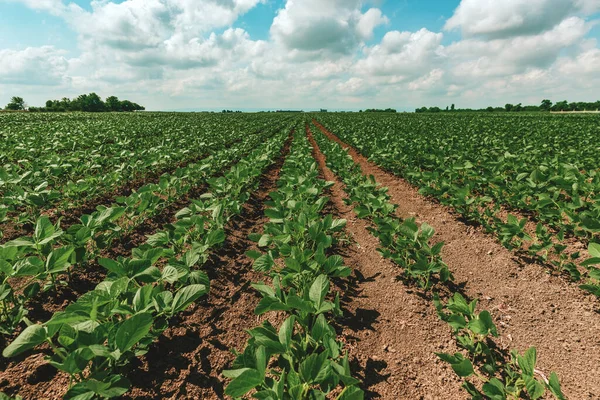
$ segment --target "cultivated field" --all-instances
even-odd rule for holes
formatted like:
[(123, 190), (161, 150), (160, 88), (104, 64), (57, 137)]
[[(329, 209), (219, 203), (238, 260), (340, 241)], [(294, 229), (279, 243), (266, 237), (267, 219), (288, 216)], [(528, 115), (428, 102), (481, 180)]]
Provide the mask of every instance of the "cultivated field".
[(258, 398), (263, 399), (553, 399), (600, 399), (600, 168), (600, 117), (593, 115), (510, 114), (262, 113), (258, 114), (164, 113), (116, 114), (52, 114), (0, 113), (0, 342), (0, 399), (91, 399), (95, 398), (176, 399)]

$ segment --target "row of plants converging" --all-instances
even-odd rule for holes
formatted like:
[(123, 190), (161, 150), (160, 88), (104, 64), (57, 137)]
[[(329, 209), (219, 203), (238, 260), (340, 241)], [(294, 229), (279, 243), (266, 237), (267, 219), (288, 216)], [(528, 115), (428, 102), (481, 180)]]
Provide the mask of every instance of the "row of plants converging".
[(49, 358), (50, 364), (69, 375), (70, 383), (64, 399), (116, 398), (127, 392), (130, 384), (122, 372), (132, 359), (143, 356), (154, 342), (168, 327), (173, 316), (184, 311), (194, 302), (209, 291), (209, 279), (201, 268), (211, 252), (227, 239), (223, 228), (231, 217), (241, 212), (242, 206), (256, 187), (264, 170), (280, 156), (282, 147), (289, 135), (287, 130), (278, 133), (257, 148), (220, 178), (208, 179), (210, 190), (177, 213), (177, 221), (166, 225), (163, 230), (149, 237), (145, 244), (133, 250), (130, 258), (100, 259), (99, 263), (108, 271), (104, 281), (43, 323), (29, 325), (2, 353), (4, 357), (11, 358), (35, 348), (50, 348), (52, 354)]
[(63, 211), (91, 198), (97, 197), (123, 187), (124, 183), (146, 178), (151, 173), (195, 161), (204, 154), (221, 150), (269, 126), (280, 125), (281, 121), (261, 116), (233, 121), (228, 117), (160, 114), (87, 116), (71, 115), (23, 117), (15, 114), (0, 116), (0, 218), (0, 223), (8, 220), (18, 225), (30, 222), (43, 210), (54, 207)]
[[(558, 273), (566, 273), (574, 282), (581, 282), (581, 288), (600, 297), (600, 271), (592, 266), (600, 263), (596, 261), (577, 262), (582, 254), (577, 251), (570, 251), (565, 241), (573, 236), (589, 246), (600, 241), (600, 176), (597, 169), (597, 155), (594, 149), (597, 121), (589, 118), (558, 119), (546, 116), (547, 122), (531, 117), (516, 120), (506, 117), (474, 117), (465, 124), (465, 120), (450, 121), (433, 116), (417, 119), (407, 116), (400, 118), (369, 117), (354, 121), (352, 117), (324, 116), (320, 118), (336, 129), (335, 133), (383, 168), (401, 176), (419, 187), (421, 194), (433, 196), (443, 204), (451, 207), (468, 219), (479, 223), (490, 233), (495, 234), (506, 248), (523, 253), (550, 267)], [(529, 219), (538, 224), (533, 228), (527, 227)], [(514, 126), (519, 127), (519, 136), (515, 135)], [(510, 214), (511, 210), (520, 213), (521, 217)]]
[[(526, 395), (531, 399), (541, 398), (547, 389), (559, 400), (564, 399), (557, 374), (553, 373), (547, 379), (535, 369), (537, 354), (533, 346), (522, 355), (514, 351), (508, 357), (500, 351), (493, 339), (498, 336), (491, 314), (487, 311), (476, 312), (477, 299), (468, 303), (462, 294), (452, 292), (451, 286), (446, 284), (454, 279), (440, 255), (444, 242), (432, 244), (431, 240), (435, 232), (433, 228), (425, 223), (418, 225), (414, 218), (403, 220), (396, 216), (396, 206), (390, 203), (386, 188), (379, 186), (373, 176), (364, 176), (360, 167), (344, 149), (316, 129), (314, 137), (320, 149), (326, 157), (327, 165), (344, 183), (348, 204), (353, 206), (358, 217), (371, 222), (370, 232), (379, 239), (381, 246), (379, 250), (382, 256), (391, 260), (401, 268), (405, 283), (414, 285), (426, 292), (433, 292), (433, 298), (439, 317), (450, 325), (458, 345), (465, 351), (452, 354), (438, 353), (439, 358), (450, 364), (458, 376), (464, 379), (463, 387), (475, 399), (519, 399)], [(440, 300), (438, 291), (444, 291), (447, 302)], [(466, 378), (476, 378), (474, 382)]]
[[(68, 286), (68, 282), (61, 278), (70, 277), (70, 272), (75, 268), (85, 268), (100, 256), (102, 250), (110, 249), (118, 238), (125, 237), (146, 220), (160, 214), (170, 205), (189, 194), (192, 190), (206, 184), (209, 177), (218, 173), (236, 160), (242, 158), (265, 139), (265, 135), (253, 135), (229, 148), (217, 152), (201, 161), (178, 169), (174, 175), (163, 174), (157, 184), (148, 184), (143, 186), (129, 196), (117, 199), (117, 203), (109, 206), (99, 206), (96, 212), (81, 217), (79, 222), (62, 231), (60, 218), (54, 225), (47, 216), (40, 216), (33, 221), (35, 229), (31, 236), (10, 241), (0, 246), (0, 335), (11, 335), (16, 327), (27, 318), (27, 302), (41, 292), (54, 291), (59, 285)], [(212, 181), (213, 189), (218, 180)]]
[(311, 154), (312, 150), (301, 128), (297, 129), (291, 150), (282, 168), (277, 191), (270, 194), (265, 215), (270, 219), (261, 233), (252, 234), (251, 239), (255, 240), (262, 251), (252, 251), (247, 254), (254, 259), (253, 268), (264, 274), (269, 283), (258, 282), (252, 285), (263, 297), (254, 311), (258, 315), (268, 314), (275, 319), (284, 321), (278, 324), (267, 321), (248, 331), (250, 337), (244, 350), (238, 353), (231, 369), (222, 373), (231, 380), (224, 393), (237, 399), (251, 393), (256, 399), (292, 399), (299, 400), (332, 398), (335, 392), (337, 400), (362, 399), (365, 393), (358, 387), (359, 381), (352, 376), (347, 355), (330, 321), (341, 314), (339, 293), (332, 294), (330, 279), (336, 277), (347, 277), (351, 272), (339, 255), (328, 255), (336, 239), (336, 234), (344, 228), (346, 221), (333, 219), (331, 215), (322, 216), (323, 208), (329, 200), (323, 193), (331, 184), (320, 179), (317, 165)]

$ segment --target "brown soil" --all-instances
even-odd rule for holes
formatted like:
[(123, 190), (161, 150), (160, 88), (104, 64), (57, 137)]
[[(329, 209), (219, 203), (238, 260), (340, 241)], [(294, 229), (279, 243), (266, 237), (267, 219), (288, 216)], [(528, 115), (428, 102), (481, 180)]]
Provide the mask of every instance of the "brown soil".
[[(560, 378), (566, 396), (571, 399), (600, 399), (600, 322), (597, 299), (587, 296), (576, 286), (559, 277), (551, 276), (540, 266), (524, 262), (502, 246), (491, 236), (486, 234), (479, 228), (466, 225), (449, 209), (419, 195), (417, 189), (402, 179), (384, 171), (319, 125), (326, 135), (348, 149), (350, 154), (366, 174), (372, 174), (380, 184), (387, 186), (393, 202), (399, 204), (398, 213), (400, 217), (416, 217), (418, 221), (430, 223), (436, 230), (434, 241), (445, 241), (442, 258), (449, 266), (458, 284), (463, 284), (466, 295), (480, 299), (480, 308), (491, 310), (500, 331), (499, 344), (522, 352), (531, 346), (538, 347), (538, 368), (548, 375), (550, 371), (556, 371)], [(417, 375), (428, 374), (428, 370), (420, 370)]]
[(326, 180), (335, 182), (331, 192), (333, 202), (339, 213), (337, 217), (347, 219), (346, 232), (350, 235), (352, 244), (341, 253), (345, 259), (345, 264), (356, 271), (343, 293), (344, 318), (342, 322), (342, 336), (347, 344), (354, 368), (362, 382), (367, 398), (398, 399), (463, 399), (467, 396), (460, 390), (460, 383), (451, 369), (442, 363), (434, 352), (457, 352), (450, 330), (437, 316), (432, 303), (397, 281), (398, 269), (388, 260), (382, 258), (377, 251), (380, 242), (367, 231), (368, 222), (357, 217), (352, 208), (343, 202), (347, 198), (343, 185), (327, 167), (325, 157), (320, 151), (308, 128), (309, 141), (315, 150), (314, 154)]

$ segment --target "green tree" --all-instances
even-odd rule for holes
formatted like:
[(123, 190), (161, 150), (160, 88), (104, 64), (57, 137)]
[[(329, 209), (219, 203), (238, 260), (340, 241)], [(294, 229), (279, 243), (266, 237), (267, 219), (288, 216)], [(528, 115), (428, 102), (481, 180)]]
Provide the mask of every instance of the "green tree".
[(551, 101), (547, 99), (543, 99), (541, 103), (540, 109), (544, 111), (550, 111), (550, 108), (551, 110), (553, 104), (552, 101)]
[(509, 103), (505, 105), (505, 109), (507, 112), (511, 112), (513, 110), (514, 106), (511, 104)]
[(16, 111), (25, 110), (26, 106), (26, 104), (23, 98), (21, 97), (13, 96), (10, 101), (7, 105), (5, 109), (8, 110)]
[(111, 96), (107, 98), (105, 102), (107, 111), (114, 111), (112, 112), (118, 111), (122, 111), (121, 108), (121, 101), (115, 96)]

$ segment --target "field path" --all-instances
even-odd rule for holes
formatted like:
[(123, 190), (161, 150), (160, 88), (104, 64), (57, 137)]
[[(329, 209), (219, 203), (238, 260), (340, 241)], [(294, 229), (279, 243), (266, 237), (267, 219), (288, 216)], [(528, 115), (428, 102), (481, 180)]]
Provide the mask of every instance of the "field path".
[[(600, 399), (600, 319), (598, 301), (586, 295), (576, 286), (559, 277), (550, 276), (540, 265), (524, 263), (479, 228), (466, 225), (448, 209), (420, 195), (417, 189), (404, 180), (379, 168), (322, 126), (314, 121), (328, 137), (348, 149), (355, 162), (361, 166), (363, 173), (373, 175), (380, 185), (388, 187), (392, 202), (398, 204), (398, 215), (403, 218), (416, 217), (418, 222), (426, 222), (435, 228), (436, 234), (433, 240), (446, 242), (441, 255), (453, 273), (458, 284), (464, 284), (464, 290), (467, 295), (481, 300), (480, 307), (489, 310), (495, 318), (500, 334), (499, 343), (507, 348), (523, 351), (532, 345), (538, 348), (538, 368), (545, 372), (556, 371), (561, 379), (564, 391), (569, 399)], [(396, 291), (404, 290), (399, 282)], [(447, 340), (443, 337), (437, 339), (437, 343)], [(383, 262), (377, 266), (383, 271)]]
[(437, 317), (431, 301), (422, 298), (395, 280), (399, 270), (390, 261), (382, 258), (377, 251), (378, 240), (367, 231), (368, 222), (357, 218), (352, 208), (344, 203), (345, 194), (343, 185), (326, 165), (325, 156), (321, 153), (309, 130), (309, 141), (315, 150), (314, 155), (326, 180), (334, 182), (330, 195), (338, 217), (347, 219), (346, 233), (351, 237), (352, 244), (338, 253), (345, 257), (345, 264), (355, 270), (355, 276), (346, 288), (342, 288), (344, 316), (342, 336), (346, 342), (351, 356), (366, 393), (366, 398), (397, 399), (465, 399), (465, 394), (460, 388), (460, 383), (450, 368), (438, 360), (435, 352), (457, 352), (449, 327)]

